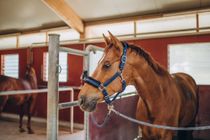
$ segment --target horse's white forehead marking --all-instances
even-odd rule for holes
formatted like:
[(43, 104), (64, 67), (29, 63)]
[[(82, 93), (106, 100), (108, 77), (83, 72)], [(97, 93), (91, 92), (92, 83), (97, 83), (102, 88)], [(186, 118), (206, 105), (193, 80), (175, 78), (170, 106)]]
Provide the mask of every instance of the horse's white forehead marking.
[(108, 54), (110, 50), (109, 48), (106, 52), (105, 54), (105, 50), (103, 54), (103, 55), (100, 60), (99, 59), (98, 65), (102, 62), (103, 62), (106, 57), (104, 57), (108, 55), (106, 54)]
[(105, 57), (105, 53), (103, 53), (103, 55), (98, 62), (98, 65), (103, 61)]

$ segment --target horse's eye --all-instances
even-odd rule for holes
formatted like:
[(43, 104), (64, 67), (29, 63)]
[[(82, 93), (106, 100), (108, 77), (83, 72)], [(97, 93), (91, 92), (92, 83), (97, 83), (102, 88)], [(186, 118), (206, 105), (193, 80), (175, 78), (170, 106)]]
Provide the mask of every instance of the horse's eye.
[(105, 64), (104, 62), (103, 68), (106, 69), (110, 68), (111, 66), (112, 65), (108, 62), (106, 62)]

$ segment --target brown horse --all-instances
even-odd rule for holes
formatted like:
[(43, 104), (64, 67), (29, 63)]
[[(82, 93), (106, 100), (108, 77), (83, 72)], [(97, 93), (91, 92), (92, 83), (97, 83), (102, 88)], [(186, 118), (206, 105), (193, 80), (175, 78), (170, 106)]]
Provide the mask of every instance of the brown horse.
[[(152, 58), (150, 54), (141, 48), (133, 45), (128, 45), (127, 54), (126, 52), (127, 59), (124, 68), (122, 72), (122, 76), (125, 80), (128, 85), (133, 85), (135, 86), (140, 97), (137, 105), (136, 118), (139, 120), (155, 124), (180, 127), (179, 126), (187, 127), (194, 122), (197, 111), (197, 87), (195, 82), (192, 77), (186, 74), (182, 73), (176, 73), (171, 75), (160, 65)], [(123, 44), (114, 36), (110, 32), (110, 39), (104, 36), (106, 45), (104, 55), (93, 74), (92, 78), (103, 83), (112, 77), (119, 69), (120, 60), (123, 53)], [(78, 98), (80, 102), (80, 107), (85, 111), (91, 112), (95, 110), (97, 103), (102, 101), (104, 97), (101, 91), (93, 86), (87, 83), (85, 83), (80, 92)], [(153, 128), (145, 126), (140, 126), (142, 135), (144, 140), (171, 140), (175, 132), (163, 129)], [(122, 80), (120, 76), (113, 81), (105, 88), (108, 94), (111, 95), (122, 90)], [(188, 139), (182, 135), (182, 139)]]
[[(2, 101), (0, 105), (0, 113), (1, 113), (6, 103), (9, 98), (13, 98), (16, 102), (16, 104), (20, 106), (20, 110), (19, 115), (20, 119), (19, 120), (19, 130), (20, 132), (24, 132), (25, 131), (22, 126), (23, 126), (23, 117), (25, 113), (25, 109), (28, 116), (27, 128), (29, 134), (33, 134), (34, 133), (32, 129), (31, 128), (31, 116), (33, 112), (35, 105), (36, 98), (36, 94), (27, 94), (23, 95), (18, 95), (2, 96)], [(28, 65), (26, 69), (26, 74), (24, 79), (19, 79), (13, 78), (6, 76), (1, 75), (0, 78), (0, 91), (21, 90), (26, 90), (37, 89), (37, 80), (36, 73), (34, 69), (34, 68), (29, 65)]]

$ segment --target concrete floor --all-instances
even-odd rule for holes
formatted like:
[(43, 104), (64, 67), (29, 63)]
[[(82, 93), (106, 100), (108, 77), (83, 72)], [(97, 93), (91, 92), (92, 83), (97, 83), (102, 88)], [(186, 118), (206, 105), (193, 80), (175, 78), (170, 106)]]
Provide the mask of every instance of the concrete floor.
[[(46, 126), (42, 124), (37, 124), (33, 123), (32, 125), (35, 132), (35, 134), (28, 134), (27, 132), (21, 133), (18, 130), (18, 122), (4, 120), (0, 120), (0, 140), (46, 140)], [(84, 138), (85, 134), (83, 130), (74, 130), (76, 131), (72, 134), (70, 134), (69, 129), (70, 128), (65, 128), (63, 127), (59, 129), (59, 136), (58, 140), (84, 140)]]

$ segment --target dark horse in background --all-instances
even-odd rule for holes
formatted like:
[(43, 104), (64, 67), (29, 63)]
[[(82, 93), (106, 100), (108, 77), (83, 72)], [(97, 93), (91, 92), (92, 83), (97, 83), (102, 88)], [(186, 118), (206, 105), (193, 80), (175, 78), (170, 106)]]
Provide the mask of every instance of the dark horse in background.
[[(0, 96), (0, 97), (2, 101), (0, 104), (0, 113), (2, 112), (4, 107), (8, 100), (10, 98), (14, 99), (17, 105), (20, 106), (19, 115), (20, 118), (19, 123), (19, 130), (20, 132), (24, 132), (25, 131), (23, 127), (23, 117), (26, 110), (26, 112), (28, 116), (27, 127), (29, 135), (34, 133), (31, 127), (31, 116), (34, 110), (36, 98), (37, 95), (35, 94), (23, 94), (21, 95), (13, 95), (7, 96), (9, 95), (4, 96)], [(37, 89), (37, 80), (36, 73), (33, 67), (29, 65), (27, 65), (25, 78), (23, 79), (18, 79), (2, 75), (0, 75), (0, 91), (5, 91), (22, 90), (26, 90)]]
[[(167, 70), (160, 65), (152, 58), (150, 54), (141, 48), (134, 45), (128, 44), (128, 48), (126, 54), (127, 58), (122, 74), (123, 77), (126, 81), (127, 85), (134, 85), (136, 88), (139, 96), (139, 100), (137, 105), (136, 116), (137, 119), (143, 121), (148, 122), (153, 124), (157, 124), (178, 127), (185, 127), (193, 125), (195, 122), (195, 117), (197, 113), (198, 101), (197, 90), (197, 86), (193, 78), (187, 74), (181, 73), (169, 74)], [(103, 57), (99, 63), (92, 76), (92, 78), (103, 83), (112, 77), (119, 69), (120, 60), (123, 53), (123, 44), (114, 36), (110, 32), (110, 38), (104, 36), (105, 40), (106, 46)], [(91, 112), (95, 110), (96, 104), (100, 102), (104, 99), (103, 95), (100, 90), (86, 83), (85, 83), (80, 92), (78, 97), (80, 102), (80, 107), (85, 111)], [(143, 140), (172, 140), (173, 136), (175, 132), (170, 130), (154, 128), (145, 126), (139, 126), (142, 134)], [(106, 89), (109, 95), (119, 92), (122, 88), (121, 78), (117, 77)], [(178, 133), (178, 139), (188, 140), (186, 139), (192, 140), (192, 131), (189, 132), (183, 131)]]

